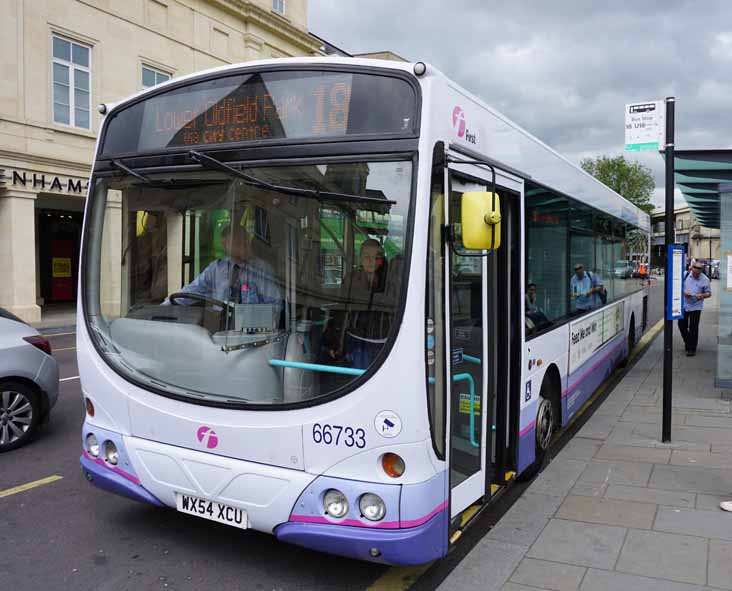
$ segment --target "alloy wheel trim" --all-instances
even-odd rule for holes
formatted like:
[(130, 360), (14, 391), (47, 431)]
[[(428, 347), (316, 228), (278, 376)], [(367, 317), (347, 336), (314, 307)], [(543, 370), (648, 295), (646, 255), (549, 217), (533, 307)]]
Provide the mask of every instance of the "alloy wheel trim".
[(33, 409), (30, 401), (26, 395), (20, 392), (13, 390), (2, 390), (0, 393), (0, 445), (7, 445), (12, 444), (23, 438), (29, 432), (33, 419)]
[(537, 412), (536, 429), (536, 437), (538, 446), (541, 450), (545, 450), (548, 448), (551, 438), (553, 430), (553, 424), (554, 420), (552, 403), (548, 399), (542, 398)]

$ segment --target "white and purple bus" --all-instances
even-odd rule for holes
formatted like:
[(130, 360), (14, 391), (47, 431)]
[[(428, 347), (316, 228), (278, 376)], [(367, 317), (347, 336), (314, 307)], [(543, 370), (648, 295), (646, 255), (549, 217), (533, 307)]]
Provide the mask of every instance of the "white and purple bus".
[(241, 528), (271, 533), (280, 540), (339, 555), (392, 564), (419, 564), (444, 556), (478, 508), (487, 506), (515, 478), (536, 472), (553, 437), (579, 411), (614, 367), (626, 359), (645, 327), (647, 292), (640, 280), (614, 274), (614, 264), (639, 244), (648, 244), (649, 216), (428, 65), (341, 58), (272, 59), (219, 68), (167, 82), (100, 110), (106, 114), (99, 137), (84, 224), (78, 317), (78, 362), (87, 413), (82, 434), (81, 468), (91, 484), (130, 498)]

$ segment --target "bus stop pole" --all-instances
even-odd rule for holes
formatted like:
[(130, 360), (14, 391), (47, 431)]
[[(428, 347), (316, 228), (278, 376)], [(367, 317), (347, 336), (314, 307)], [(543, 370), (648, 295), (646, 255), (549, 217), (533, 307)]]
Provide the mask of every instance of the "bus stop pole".
[(668, 283), (670, 279), (672, 262), (668, 257), (669, 247), (675, 240), (674, 225), (674, 127), (675, 97), (667, 97), (665, 101), (666, 111), (665, 174), (665, 234), (666, 266), (664, 280), (664, 348), (663, 371), (663, 394), (662, 441), (666, 443), (671, 441), (672, 407), (672, 370), (673, 348), (673, 320), (671, 320), (671, 306)]

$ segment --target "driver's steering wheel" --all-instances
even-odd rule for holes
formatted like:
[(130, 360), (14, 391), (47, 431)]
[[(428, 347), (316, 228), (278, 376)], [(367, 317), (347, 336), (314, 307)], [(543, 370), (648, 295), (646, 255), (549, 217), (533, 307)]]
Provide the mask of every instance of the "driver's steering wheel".
[(202, 306), (208, 303), (226, 309), (234, 310), (233, 304), (226, 302), (197, 293), (181, 292), (172, 293), (168, 298), (169, 302), (173, 305), (185, 305), (178, 302), (177, 300), (186, 299), (195, 300), (194, 306)]

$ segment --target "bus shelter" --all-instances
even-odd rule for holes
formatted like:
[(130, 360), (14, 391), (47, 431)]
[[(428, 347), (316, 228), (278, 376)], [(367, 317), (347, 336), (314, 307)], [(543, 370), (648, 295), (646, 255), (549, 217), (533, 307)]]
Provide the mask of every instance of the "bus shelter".
[(712, 289), (719, 290), (719, 324), (717, 362), (715, 385), (720, 388), (732, 388), (732, 150), (676, 150), (674, 159), (675, 181), (699, 223), (709, 228), (716, 228), (720, 230), (720, 281), (712, 283)]

